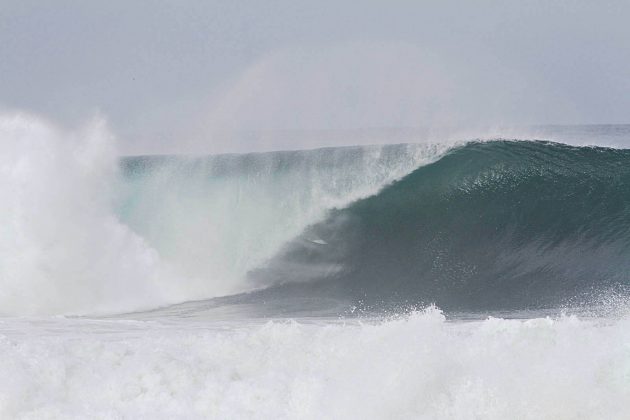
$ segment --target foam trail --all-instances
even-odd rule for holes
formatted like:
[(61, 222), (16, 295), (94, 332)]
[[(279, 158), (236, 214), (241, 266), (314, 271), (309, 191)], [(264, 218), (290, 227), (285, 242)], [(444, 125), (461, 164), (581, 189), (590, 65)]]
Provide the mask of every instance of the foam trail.
[(186, 418), (373, 419), (396, 418), (438, 419), (571, 419), (578, 418), (627, 419), (627, 402), (630, 395), (629, 320), (591, 321), (571, 317), (518, 320), (490, 319), (484, 321), (448, 323), (438, 309), (432, 308), (401, 319), (374, 323), (296, 322), (270, 322), (263, 325), (207, 325), (189, 321), (176, 323), (71, 320), (25, 321), (0, 321), (0, 418)]
[(139, 237), (118, 221), (112, 212), (111, 201), (117, 166), (114, 142), (101, 121), (96, 121), (79, 131), (65, 132), (35, 117), (17, 114), (0, 116), (0, 189), (2, 193), (0, 207), (0, 313), (9, 314), (109, 312), (124, 310), (163, 303), (177, 297), (168, 285), (167, 274), (156, 253)]

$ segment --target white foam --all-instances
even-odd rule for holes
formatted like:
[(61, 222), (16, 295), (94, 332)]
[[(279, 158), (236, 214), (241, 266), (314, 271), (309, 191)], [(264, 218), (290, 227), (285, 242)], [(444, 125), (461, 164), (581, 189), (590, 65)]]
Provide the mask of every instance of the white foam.
[(167, 302), (177, 293), (168, 287), (166, 270), (160, 263), (156, 252), (115, 218), (111, 210), (112, 185), (116, 178), (117, 158), (113, 142), (102, 121), (95, 121), (84, 128), (73, 132), (63, 131), (34, 117), (15, 114), (0, 117), (0, 220), (0, 314), (63, 313), (114, 311)]
[(630, 324), (627, 319), (590, 321), (575, 318), (515, 320), (492, 319), (465, 323), (448, 323), (436, 308), (401, 319), (376, 323), (338, 322), (269, 322), (263, 325), (212, 325), (195, 323), (67, 320), (3, 320), (0, 329), (0, 418), (197, 418), (378, 419), (401, 418), (432, 419), (563, 419), (586, 418), (627, 419), (630, 393)]

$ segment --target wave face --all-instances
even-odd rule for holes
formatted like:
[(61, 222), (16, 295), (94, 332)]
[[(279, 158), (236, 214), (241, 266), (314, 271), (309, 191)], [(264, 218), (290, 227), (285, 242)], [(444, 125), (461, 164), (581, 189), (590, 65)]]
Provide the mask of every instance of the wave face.
[(263, 285), (285, 282), (284, 286), (274, 288), (277, 294), (303, 293), (336, 296), (364, 302), (435, 302), (443, 308), (468, 310), (536, 308), (567, 304), (612, 291), (624, 291), (630, 278), (630, 151), (593, 147), (576, 147), (546, 142), (492, 141), (473, 143), (455, 149), (434, 163), (422, 167), (371, 197), (357, 201), (345, 208), (332, 211), (325, 221), (312, 225), (263, 268), (250, 273), (251, 280)]

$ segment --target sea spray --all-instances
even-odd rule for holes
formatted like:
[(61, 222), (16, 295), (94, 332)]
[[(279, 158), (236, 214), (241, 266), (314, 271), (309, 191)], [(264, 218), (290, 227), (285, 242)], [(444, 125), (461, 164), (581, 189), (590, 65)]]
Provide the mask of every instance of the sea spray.
[(32, 116), (17, 114), (0, 117), (0, 192), (0, 308), (0, 314), (65, 313), (92, 313), (128, 310), (134, 308), (159, 305), (173, 300), (175, 290), (168, 285), (173, 281), (159, 260), (158, 253), (118, 220), (112, 211), (111, 201), (117, 175), (117, 158), (114, 141), (101, 121), (94, 121), (78, 131), (64, 131)]

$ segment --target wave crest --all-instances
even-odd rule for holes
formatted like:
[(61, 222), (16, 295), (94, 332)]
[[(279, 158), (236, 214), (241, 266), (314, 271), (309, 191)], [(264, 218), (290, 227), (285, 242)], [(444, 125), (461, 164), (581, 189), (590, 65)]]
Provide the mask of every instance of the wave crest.
[[(609, 289), (626, 289), (630, 279), (630, 151), (595, 147), (577, 147), (545, 142), (492, 141), (471, 143), (452, 151), (434, 163), (424, 166), (375, 195), (335, 211), (323, 222), (311, 226), (265, 267), (251, 273), (251, 280), (264, 285), (281, 278), (289, 288), (365, 301), (407, 301), (436, 302), (445, 309), (509, 309), (553, 306)], [(320, 238), (326, 245), (315, 245), (308, 238)]]

